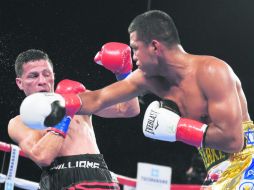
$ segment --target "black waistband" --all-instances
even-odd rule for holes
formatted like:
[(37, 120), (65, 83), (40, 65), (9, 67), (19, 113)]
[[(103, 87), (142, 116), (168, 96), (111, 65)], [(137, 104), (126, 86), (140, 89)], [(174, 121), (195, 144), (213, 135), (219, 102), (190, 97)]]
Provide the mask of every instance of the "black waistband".
[(105, 162), (102, 154), (80, 154), (82, 155), (78, 155), (66, 156), (58, 157), (52, 162), (50, 166), (46, 167), (43, 167), (42, 169), (47, 171), (58, 170), (66, 169), (81, 168), (100, 168), (107, 169), (107, 166)]

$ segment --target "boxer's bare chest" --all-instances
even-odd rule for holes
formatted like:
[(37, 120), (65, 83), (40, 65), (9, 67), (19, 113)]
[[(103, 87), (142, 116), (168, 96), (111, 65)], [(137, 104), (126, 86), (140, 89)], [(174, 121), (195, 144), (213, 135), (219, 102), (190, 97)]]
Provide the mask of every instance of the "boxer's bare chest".
[(86, 153), (96, 154), (99, 152), (97, 147), (96, 140), (93, 128), (91, 121), (91, 117), (87, 116), (75, 116), (72, 120), (68, 131), (67, 136), (62, 147), (61, 152), (62, 155), (87, 154)]
[(186, 117), (198, 120), (207, 123), (209, 123), (210, 120), (208, 114), (208, 110), (207, 101), (196, 81), (195, 78), (188, 78), (180, 83), (179, 85), (172, 85), (164, 79), (159, 79), (153, 80), (149, 82), (151, 92), (163, 99), (169, 99), (173, 101), (177, 104), (182, 115), (182, 117)]

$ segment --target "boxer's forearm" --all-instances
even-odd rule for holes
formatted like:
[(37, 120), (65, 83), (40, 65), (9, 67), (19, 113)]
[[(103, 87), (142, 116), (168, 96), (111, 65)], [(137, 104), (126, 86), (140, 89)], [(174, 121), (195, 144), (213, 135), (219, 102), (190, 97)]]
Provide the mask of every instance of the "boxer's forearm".
[(64, 141), (64, 139), (61, 135), (55, 134), (53, 132), (49, 132), (35, 144), (33, 145), (31, 149), (27, 152), (29, 157), (37, 164), (41, 166), (46, 166), (50, 165), (52, 161), (56, 158), (61, 148)]
[(81, 101), (81, 104), (79, 110), (76, 114), (77, 115), (90, 115), (99, 111), (103, 109), (103, 105), (102, 105), (100, 100), (99, 98), (99, 94), (100, 94), (98, 90), (96, 91), (91, 91), (83, 93), (78, 94), (79, 97)]
[(140, 108), (138, 98), (134, 98), (126, 102), (120, 103), (118, 104), (119, 108), (119, 113), (118, 117), (132, 117), (137, 116), (140, 112)]
[(97, 115), (101, 117), (108, 118), (124, 118), (137, 116), (140, 112), (140, 108), (138, 98), (134, 98), (126, 102), (120, 103), (117, 104), (106, 108), (100, 111), (95, 113), (95, 115)]
[(119, 103), (128, 101), (137, 96), (137, 93), (133, 93), (133, 88), (127, 86), (129, 82), (123, 81), (119, 81), (99, 90), (92, 91), (78, 94), (79, 97), (82, 103), (79, 110), (76, 114), (87, 115), (92, 114), (97, 112), (108, 107)]
[[(236, 127), (231, 126), (226, 127), (220, 126), (221, 127), (216, 126), (212, 123), (210, 123), (208, 129), (206, 133), (205, 143), (207, 147), (213, 148), (219, 150), (221, 150), (228, 153), (235, 153), (241, 151), (244, 145), (244, 135), (242, 130), (242, 126)], [(236, 129), (239, 128), (239, 130)]]

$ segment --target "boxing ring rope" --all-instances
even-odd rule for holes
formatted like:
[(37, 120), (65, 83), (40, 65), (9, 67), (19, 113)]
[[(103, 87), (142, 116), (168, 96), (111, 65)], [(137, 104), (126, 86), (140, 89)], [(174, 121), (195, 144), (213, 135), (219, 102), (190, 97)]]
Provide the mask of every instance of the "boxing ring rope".
[[(31, 181), (23, 179), (17, 178), (15, 176), (14, 181), (14, 186), (24, 189), (31, 190), (38, 190), (39, 188), (39, 184), (36, 182)], [(135, 178), (132, 178), (120, 175), (114, 173), (116, 176), (118, 180), (120, 185), (132, 187), (136, 187), (136, 184), (137, 182)], [(189, 185), (175, 184), (171, 184), (171, 190), (200, 190), (201, 185)], [(14, 146), (16, 146), (19, 150), (19, 156), (25, 157), (27, 158), (23, 151), (18, 147), (15, 145), (5, 143), (0, 141), (0, 151), (7, 152), (11, 152)], [(0, 184), (3, 183), (5, 183), (8, 177), (9, 176), (3, 175), (5, 174), (0, 173)]]

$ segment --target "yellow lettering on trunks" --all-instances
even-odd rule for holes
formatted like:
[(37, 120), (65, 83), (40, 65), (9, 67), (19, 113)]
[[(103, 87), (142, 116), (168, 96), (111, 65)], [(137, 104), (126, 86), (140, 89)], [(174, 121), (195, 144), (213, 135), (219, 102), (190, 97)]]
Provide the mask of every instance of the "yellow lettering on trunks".
[(210, 168), (218, 163), (223, 161), (228, 158), (228, 154), (225, 153), (221, 151), (209, 148), (199, 148), (199, 152), (203, 160), (205, 167), (207, 170), (210, 169)]

